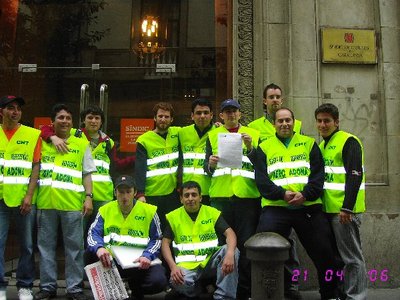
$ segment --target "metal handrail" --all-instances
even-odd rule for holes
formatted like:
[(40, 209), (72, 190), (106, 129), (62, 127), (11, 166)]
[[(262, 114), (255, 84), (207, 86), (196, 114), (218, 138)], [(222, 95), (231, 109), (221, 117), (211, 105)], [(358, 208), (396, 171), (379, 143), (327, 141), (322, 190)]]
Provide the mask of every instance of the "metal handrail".
[(106, 84), (102, 84), (100, 88), (100, 96), (99, 105), (102, 110), (103, 110), (104, 114), (104, 118), (103, 127), (102, 127), (105, 132), (107, 131), (107, 127), (108, 111), (108, 85)]
[(80, 97), (80, 112), (84, 110), (87, 106), (89, 103), (89, 85), (87, 84), (82, 84), (81, 88)]

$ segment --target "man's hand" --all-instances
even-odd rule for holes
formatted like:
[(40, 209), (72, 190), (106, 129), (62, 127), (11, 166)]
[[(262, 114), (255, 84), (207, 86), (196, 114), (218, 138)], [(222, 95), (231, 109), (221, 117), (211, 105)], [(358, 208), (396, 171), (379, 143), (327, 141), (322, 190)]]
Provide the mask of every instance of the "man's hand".
[(143, 256), (141, 256), (134, 261), (134, 262), (138, 262), (139, 264), (139, 269), (148, 269), (150, 266), (151, 261), (147, 258)]
[(210, 155), (209, 160), (209, 168), (211, 168), (215, 169), (219, 160), (219, 157), (215, 155)]
[(50, 137), (50, 139), (53, 145), (54, 145), (58, 152), (63, 153), (68, 153), (69, 150), (67, 142), (55, 135), (54, 135)]
[(108, 250), (103, 247), (100, 248), (99, 247), (96, 253), (96, 254), (99, 259), (104, 267), (109, 268), (110, 268), (112, 264), (111, 263), (112, 259), (111, 255)]
[(347, 212), (343, 211), (340, 211), (339, 216), (339, 222), (342, 224), (347, 224), (351, 222), (352, 220), (352, 213)]
[(140, 196), (137, 200), (142, 202), (146, 202), (146, 200), (145, 196)]
[(92, 198), (91, 198), (87, 196), (86, 195), (86, 200), (85, 200), (82, 213), (83, 213), (83, 216), (89, 216), (91, 215), (93, 211), (93, 207)]
[(285, 201), (288, 202), (291, 200), (292, 200), (296, 193), (292, 191), (285, 191), (284, 198)]
[(235, 266), (234, 255), (235, 254), (229, 254), (227, 253), (223, 261), (221, 269), (224, 276), (229, 274), (233, 272)]
[(288, 201), (288, 204), (296, 206), (299, 206), (303, 204), (305, 200), (306, 200), (301, 192), (295, 192), (295, 194), (292, 199)]
[(246, 147), (248, 152), (250, 152), (252, 149), (253, 148), (252, 143), (252, 137), (249, 135), (245, 133), (240, 134), (242, 135), (242, 140), (244, 143)]
[(183, 270), (179, 268), (179, 267), (175, 265), (171, 270), (171, 272), (170, 277), (175, 284), (179, 285), (184, 283), (184, 275)]
[(20, 207), (20, 212), (22, 215), (26, 215), (30, 213), (32, 206), (32, 196), (25, 195), (25, 196), (22, 203)]

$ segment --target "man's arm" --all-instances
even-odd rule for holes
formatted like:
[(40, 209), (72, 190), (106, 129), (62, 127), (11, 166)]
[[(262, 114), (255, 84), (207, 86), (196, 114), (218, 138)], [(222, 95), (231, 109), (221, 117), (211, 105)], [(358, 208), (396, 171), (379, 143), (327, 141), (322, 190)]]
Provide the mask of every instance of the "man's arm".
[(89, 146), (87, 146), (84, 156), (83, 161), (83, 169), (82, 173), (84, 190), (85, 194), (85, 199), (83, 207), (83, 215), (86, 216), (91, 215), (93, 208), (92, 197), (91, 197), (87, 195), (92, 194), (93, 190), (92, 185), (92, 180), (91, 173), (95, 172), (97, 169), (94, 162), (91, 151)]
[(34, 192), (35, 188), (36, 188), (39, 177), (40, 164), (38, 162), (32, 164), (32, 170), (28, 186), (28, 188), (27, 192), (24, 197), (22, 203), (20, 207), (20, 212), (23, 216), (27, 214), (31, 211), (32, 199)]
[(139, 143), (137, 143), (136, 155), (135, 170), (135, 179), (137, 187), (137, 199), (141, 201), (145, 201), (145, 187), (146, 183), (147, 163), (147, 151), (144, 147), (144, 146)]
[(68, 153), (69, 148), (67, 142), (57, 136), (56, 135), (52, 126), (48, 125), (45, 125), (41, 127), (41, 136), (44, 141), (48, 143), (53, 143), (58, 152), (63, 153)]
[(312, 149), (310, 153), (310, 174), (308, 180), (308, 182), (301, 193), (307, 201), (314, 201), (321, 197), (323, 190), (325, 172), (324, 169), (324, 163), (322, 155), (318, 145), (314, 142)]
[(147, 259), (151, 261), (159, 257), (161, 248), (161, 234), (162, 236), (160, 221), (158, 214), (156, 213), (154, 216), (152, 222), (151, 220), (149, 235), (150, 240), (146, 248), (143, 252), (142, 256), (147, 258)]
[(133, 154), (128, 156), (124, 158), (120, 158), (118, 155), (118, 152), (116, 146), (114, 145), (111, 150), (111, 158), (114, 165), (115, 169), (119, 171), (124, 169), (129, 168), (133, 169), (135, 166), (135, 162), (136, 158)]
[(111, 255), (108, 250), (104, 246), (104, 221), (99, 212), (98, 213), (88, 232), (87, 242), (88, 246), (88, 250), (92, 253), (96, 254), (99, 259), (104, 267), (111, 267), (111, 263), (112, 259)]
[(232, 272), (235, 268), (235, 258), (234, 256), (237, 243), (237, 240), (236, 235), (232, 229), (228, 228), (224, 233), (225, 238), (226, 236), (227, 251), (224, 259), (222, 265), (222, 271), (223, 275), (226, 275)]
[(83, 207), (83, 211), (82, 211), (84, 216), (88, 216), (92, 214), (93, 208), (93, 200), (91, 196), (88, 195), (91, 194), (92, 194), (92, 180), (91, 173), (86, 173), (88, 174), (83, 174), (83, 184), (85, 191), (85, 199)]
[(163, 257), (168, 265), (171, 271), (170, 277), (175, 284), (183, 284), (184, 282), (184, 276), (183, 272), (176, 264), (172, 255), (170, 247), (172, 240), (165, 237), (162, 240), (162, 246), (161, 248)]
[(346, 171), (345, 192), (344, 202), (343, 203), (340, 214), (340, 222), (343, 224), (349, 223), (352, 219), (353, 210), (356, 202), (358, 192), (362, 183), (363, 174), (362, 157), (362, 151), (361, 146), (356, 139), (351, 137), (346, 142), (343, 148), (342, 155), (343, 159), (344, 167)]
[(207, 139), (206, 144), (206, 154), (203, 167), (204, 171), (211, 177), (214, 172), (218, 162), (218, 156), (213, 155), (212, 150), (211, 144), (209, 139)]
[(255, 172), (255, 178), (256, 184), (259, 190), (261, 195), (267, 199), (274, 200), (284, 200), (286, 190), (280, 186), (277, 185), (269, 178), (267, 168), (267, 158), (265, 154), (259, 146), (256, 151), (256, 163), (254, 164)]

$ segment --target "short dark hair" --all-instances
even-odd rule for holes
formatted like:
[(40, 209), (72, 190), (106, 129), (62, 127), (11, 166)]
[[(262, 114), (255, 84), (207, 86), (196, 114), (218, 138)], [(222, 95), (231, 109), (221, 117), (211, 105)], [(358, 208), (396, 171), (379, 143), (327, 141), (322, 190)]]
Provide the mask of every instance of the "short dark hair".
[(55, 104), (52, 108), (51, 115), (51, 119), (54, 123), (57, 114), (62, 110), (64, 110), (72, 116), (72, 112), (71, 111), (68, 107), (67, 105), (61, 103), (57, 103), (59, 104)]
[(325, 104), (321, 104), (315, 111), (315, 118), (317, 118), (317, 115), (320, 113), (327, 113), (331, 115), (334, 120), (338, 120), (339, 118), (339, 112), (338, 107), (331, 103), (323, 103)]
[(267, 96), (267, 90), (270, 89), (279, 89), (282, 93), (282, 89), (279, 86), (274, 83), (271, 83), (267, 85), (264, 89), (263, 94), (263, 98), (266, 98)]
[(194, 100), (193, 101), (191, 105), (191, 112), (194, 113), (194, 110), (197, 105), (201, 106), (205, 106), (209, 107), (210, 111), (212, 111), (212, 104), (210, 100), (205, 98), (198, 98)]
[(282, 107), (280, 108), (274, 112), (273, 116), (272, 116), (274, 123), (276, 119), (276, 115), (279, 111), (283, 110), (286, 110), (290, 112), (291, 114), (291, 118), (292, 116), (293, 122), (295, 120), (293, 111), (290, 109), (286, 107)]
[(95, 105), (90, 105), (84, 109), (80, 114), (81, 122), (84, 122), (86, 117), (88, 114), (99, 115), (101, 118), (101, 122), (104, 123), (105, 119), (104, 113), (102, 109), (99, 106)]
[(180, 190), (180, 195), (182, 196), (183, 194), (183, 190), (186, 189), (197, 188), (199, 195), (201, 195), (201, 186), (195, 181), (187, 181), (183, 183)]
[(164, 102), (158, 102), (153, 108), (153, 116), (156, 117), (157, 115), (158, 110), (161, 109), (167, 111), (169, 111), (172, 118), (174, 115), (174, 111), (173, 107), (170, 103)]

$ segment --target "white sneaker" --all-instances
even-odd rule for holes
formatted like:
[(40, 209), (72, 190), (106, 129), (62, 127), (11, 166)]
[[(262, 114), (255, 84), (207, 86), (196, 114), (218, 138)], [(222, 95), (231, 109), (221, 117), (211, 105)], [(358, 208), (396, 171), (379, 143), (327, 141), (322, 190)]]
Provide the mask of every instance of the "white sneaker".
[(27, 288), (20, 288), (18, 291), (19, 300), (33, 300), (33, 294), (31, 289)]
[(6, 300), (7, 299), (6, 295), (6, 291), (7, 290), (4, 289), (0, 290), (0, 300)]

